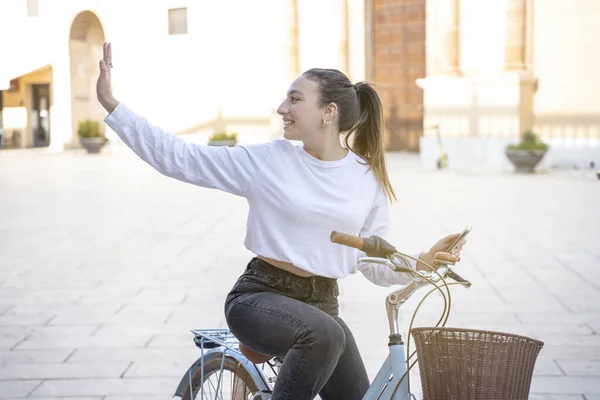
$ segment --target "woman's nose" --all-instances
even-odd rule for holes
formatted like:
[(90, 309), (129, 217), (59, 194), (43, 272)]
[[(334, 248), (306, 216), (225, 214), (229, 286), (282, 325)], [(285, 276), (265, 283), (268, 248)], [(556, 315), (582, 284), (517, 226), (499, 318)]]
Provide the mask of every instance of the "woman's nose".
[(288, 111), (286, 107), (284, 107), (284, 104), (286, 103), (280, 103), (282, 104), (278, 107), (277, 112), (279, 115), (283, 115), (287, 113)]

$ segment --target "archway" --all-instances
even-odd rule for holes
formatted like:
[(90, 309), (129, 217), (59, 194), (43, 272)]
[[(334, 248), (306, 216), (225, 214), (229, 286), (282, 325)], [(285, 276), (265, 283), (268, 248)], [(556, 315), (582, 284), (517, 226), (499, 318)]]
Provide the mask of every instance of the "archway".
[[(71, 25), (69, 43), (70, 69), (72, 134), (71, 146), (80, 147), (77, 132), (79, 122), (88, 119), (96, 120), (101, 122), (104, 116), (104, 111), (97, 100), (95, 87), (98, 74), (98, 62), (102, 56), (102, 47), (105, 40), (104, 32), (99, 19), (93, 12), (83, 11), (76, 16)], [(99, 125), (103, 130), (103, 124)]]

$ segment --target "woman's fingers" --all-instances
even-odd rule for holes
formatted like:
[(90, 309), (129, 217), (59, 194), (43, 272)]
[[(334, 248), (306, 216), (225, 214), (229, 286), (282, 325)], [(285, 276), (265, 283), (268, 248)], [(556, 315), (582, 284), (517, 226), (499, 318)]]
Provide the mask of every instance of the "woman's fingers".
[(111, 60), (111, 48), (110, 43), (107, 42), (103, 44), (103, 58), (99, 62), (100, 73), (96, 85), (98, 99), (103, 99), (108, 98), (111, 94), (111, 73), (110, 68), (112, 67)]
[(112, 67), (112, 51), (111, 44), (107, 42), (106, 41), (103, 45), (103, 63), (105, 63), (108, 67)]

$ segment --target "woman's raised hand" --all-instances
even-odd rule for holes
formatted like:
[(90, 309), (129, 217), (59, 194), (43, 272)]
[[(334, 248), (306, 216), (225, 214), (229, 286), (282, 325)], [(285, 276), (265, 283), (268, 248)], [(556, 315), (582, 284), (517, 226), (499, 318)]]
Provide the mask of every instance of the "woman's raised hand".
[(103, 46), (103, 59), (99, 61), (100, 72), (96, 87), (98, 100), (107, 111), (107, 112), (111, 113), (118, 104), (112, 93), (111, 80), (112, 56), (112, 49), (110, 43), (106, 42)]

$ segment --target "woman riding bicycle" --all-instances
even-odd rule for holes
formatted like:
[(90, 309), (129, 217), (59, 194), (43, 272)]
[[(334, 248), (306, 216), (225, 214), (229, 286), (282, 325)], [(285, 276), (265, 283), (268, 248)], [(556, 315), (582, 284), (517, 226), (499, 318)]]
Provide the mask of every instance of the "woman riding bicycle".
[[(329, 69), (310, 69), (294, 81), (278, 110), (284, 121), (284, 139), (249, 146), (213, 147), (187, 143), (151, 124), (114, 98), (111, 89), (112, 52), (109, 44), (105, 44), (97, 87), (98, 99), (109, 114), (105, 121), (138, 156), (164, 175), (207, 188), (213, 188), (247, 198), (249, 206), (245, 246), (255, 254), (227, 297), (225, 304), (225, 315), (230, 330), (245, 346), (258, 353), (285, 358), (271, 399), (311, 399), (318, 395), (323, 399), (361, 399), (369, 386), (368, 376), (351, 331), (339, 315), (337, 280), (359, 270), (373, 283), (383, 286), (409, 283), (409, 278), (379, 264), (357, 264), (358, 258), (365, 255), (361, 251), (329, 242), (329, 235), (334, 229), (360, 236), (387, 236), (390, 224), (389, 203), (395, 197), (386, 168), (383, 139), (383, 114), (380, 99), (373, 87), (363, 82), (354, 84), (340, 71)], [(414, 255), (431, 265), (435, 252), (444, 251), (457, 234), (440, 239), (430, 250)], [(464, 241), (454, 252), (458, 257)], [(345, 137), (343, 146), (340, 140), (342, 133)], [(300, 146), (288, 140), (300, 141)]]

